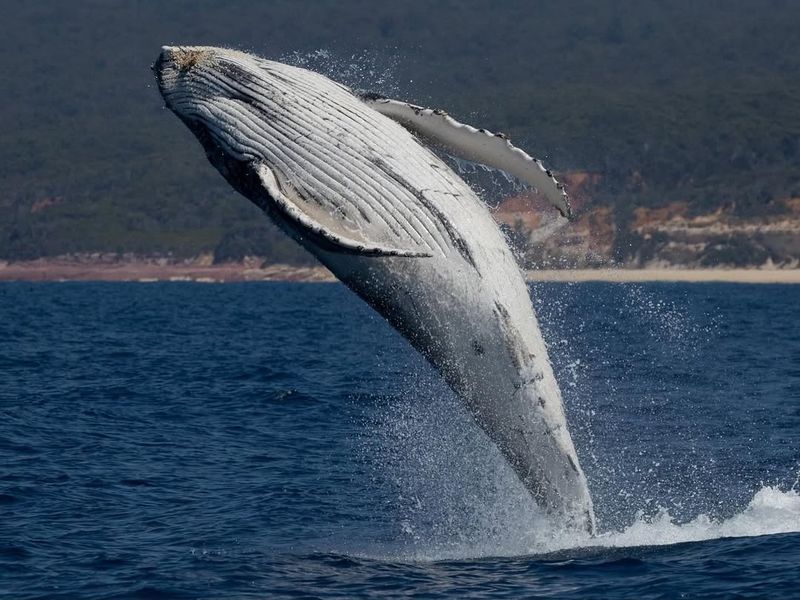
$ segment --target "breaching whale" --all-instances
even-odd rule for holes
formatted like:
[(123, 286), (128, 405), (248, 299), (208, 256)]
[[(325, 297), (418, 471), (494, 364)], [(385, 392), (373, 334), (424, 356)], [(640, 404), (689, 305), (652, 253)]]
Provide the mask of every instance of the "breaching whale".
[(234, 188), (262, 209), (284, 231), (311, 252), (343, 282), (392, 324), (443, 376), (506, 459), (538, 504), (566, 528), (594, 532), (595, 522), (590, 493), (567, 426), (560, 393), (521, 271), (489, 210), (472, 189), (421, 140), (452, 154), (502, 169), (540, 189), (565, 216), (571, 211), (563, 188), (539, 162), (511, 144), (505, 136), (461, 124), (442, 111), (428, 109), (374, 95), (357, 96), (350, 89), (315, 72), (227, 49), (165, 46), (153, 68), (165, 103), (197, 137), (211, 162)]

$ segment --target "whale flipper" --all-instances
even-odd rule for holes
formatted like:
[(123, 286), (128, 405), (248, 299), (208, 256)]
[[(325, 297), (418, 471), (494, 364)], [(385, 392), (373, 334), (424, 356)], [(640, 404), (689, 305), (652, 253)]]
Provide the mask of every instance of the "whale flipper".
[(360, 239), (329, 217), (327, 225), (322, 223), (323, 218), (315, 217), (307, 207), (291, 184), (281, 178), (270, 168), (262, 163), (255, 167), (258, 179), (273, 202), (273, 207), (286, 219), (296, 225), (310, 237), (334, 251), (371, 256), (428, 257), (432, 255), (426, 250), (390, 246), (366, 240)]
[(571, 207), (564, 187), (540, 161), (513, 145), (504, 134), (491, 132), (458, 122), (444, 111), (426, 108), (372, 94), (361, 94), (361, 99), (373, 109), (390, 118), (451, 154), (501, 170), (532, 186), (545, 195), (562, 216), (571, 218)]

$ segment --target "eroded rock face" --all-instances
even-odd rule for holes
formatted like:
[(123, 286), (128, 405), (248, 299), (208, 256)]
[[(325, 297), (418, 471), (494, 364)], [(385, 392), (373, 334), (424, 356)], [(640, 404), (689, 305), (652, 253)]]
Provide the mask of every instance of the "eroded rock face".
[(638, 266), (667, 266), (687, 264), (694, 266), (728, 266), (732, 267), (761, 266), (767, 264), (796, 266), (800, 257), (800, 199), (791, 199), (783, 202), (787, 210), (782, 214), (745, 218), (734, 215), (730, 210), (720, 209), (710, 214), (691, 216), (687, 202), (677, 202), (660, 209), (636, 209), (630, 231), (642, 241), (631, 259)]
[(695, 214), (687, 202), (676, 201), (657, 208), (636, 207), (627, 223), (619, 223), (610, 207), (593, 205), (592, 197), (600, 181), (599, 174), (576, 173), (563, 176), (574, 199), (577, 218), (569, 223), (548, 218), (544, 203), (533, 194), (525, 194), (506, 199), (494, 214), (504, 224), (526, 267), (565, 268), (586, 268), (616, 264), (628, 267), (777, 267), (792, 268), (800, 265), (800, 198), (784, 199), (773, 213), (746, 218), (734, 214), (733, 207), (721, 208), (710, 214)]

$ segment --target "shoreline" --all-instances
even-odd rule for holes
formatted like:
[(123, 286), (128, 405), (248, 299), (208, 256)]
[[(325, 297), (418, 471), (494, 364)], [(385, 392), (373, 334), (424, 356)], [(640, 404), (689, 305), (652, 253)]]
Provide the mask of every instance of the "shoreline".
[[(91, 261), (54, 258), (15, 262), (0, 262), (0, 282), (20, 281), (27, 282), (95, 281), (100, 282), (139, 282), (144, 283), (186, 281), (205, 283), (247, 282), (260, 281), (335, 282), (336, 278), (322, 266), (300, 267), (282, 264), (266, 265), (251, 260), (240, 263), (212, 264), (205, 262), (168, 262), (164, 260), (142, 261)], [(717, 282), (757, 284), (800, 284), (800, 269), (725, 269), (721, 268), (703, 269), (604, 268), (596, 269), (533, 270), (524, 273), (528, 282), (613, 282), (624, 283), (647, 282), (667, 282), (704, 283)]]
[(78, 261), (58, 258), (15, 262), (0, 262), (0, 282), (16, 281), (37, 282), (93, 281), (100, 282), (139, 282), (143, 283), (188, 281), (203, 283), (217, 283), (267, 281), (331, 282), (337, 280), (328, 270), (321, 266), (300, 267), (291, 265), (279, 264), (262, 266), (257, 260), (240, 263), (211, 264), (204, 261), (180, 262), (171, 263), (164, 260), (144, 261)]
[(639, 269), (629, 268), (607, 269), (554, 270), (526, 271), (526, 280), (530, 282), (601, 282), (624, 283), (650, 282), (715, 283), (776, 284), (800, 284), (800, 269), (726, 269), (722, 268), (704, 269), (679, 268), (669, 269), (659, 269), (647, 268)]

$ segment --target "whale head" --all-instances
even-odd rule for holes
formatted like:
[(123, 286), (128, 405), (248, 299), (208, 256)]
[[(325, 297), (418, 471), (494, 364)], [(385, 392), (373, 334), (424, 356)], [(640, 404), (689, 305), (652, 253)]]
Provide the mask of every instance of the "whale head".
[(253, 165), (265, 159), (260, 148), (264, 138), (257, 132), (241, 124), (247, 122), (262, 122), (270, 117), (259, 97), (270, 90), (272, 75), (262, 67), (261, 59), (235, 50), (201, 46), (164, 46), (153, 67), (159, 90), (167, 107), (185, 124), (201, 143), (208, 158), (233, 187), (258, 204), (259, 183), (254, 180)]
[(164, 46), (153, 67), (160, 92), (168, 108), (172, 111), (197, 135), (204, 147), (212, 141), (217, 147), (232, 155), (245, 158), (253, 152), (252, 142), (240, 127), (235, 126), (237, 120), (245, 113), (257, 110), (254, 94), (241, 83), (253, 81), (259, 69), (253, 57), (237, 51), (211, 47), (189, 46)]

